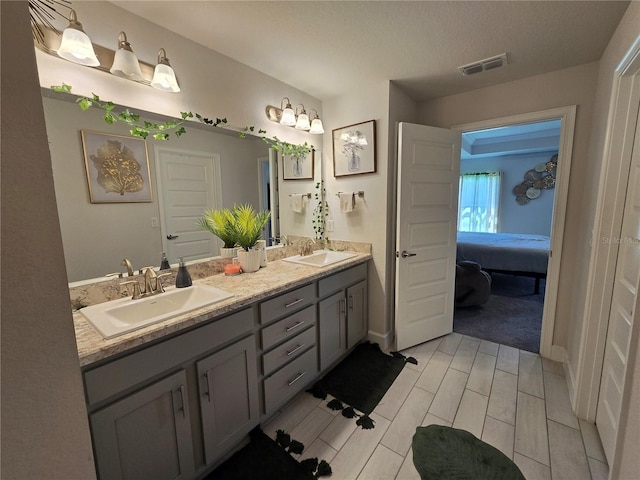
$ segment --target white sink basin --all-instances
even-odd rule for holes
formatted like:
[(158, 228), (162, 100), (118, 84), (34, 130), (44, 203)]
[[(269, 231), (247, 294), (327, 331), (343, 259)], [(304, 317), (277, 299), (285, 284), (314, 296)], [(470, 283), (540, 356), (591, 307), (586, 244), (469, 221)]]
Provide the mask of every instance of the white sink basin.
[(195, 284), (190, 287), (182, 288), (169, 287), (165, 292), (153, 296), (135, 300), (128, 298), (119, 299), (83, 308), (79, 311), (97, 331), (106, 339), (112, 338), (183, 314), (221, 301), (234, 296), (232, 294), (211, 286), (200, 284)]
[(343, 252), (324, 250), (317, 250), (312, 254), (304, 256), (297, 255), (295, 256), (285, 258), (284, 261), (286, 261), (303, 265), (318, 267), (324, 267), (353, 257), (357, 255), (357, 253)]

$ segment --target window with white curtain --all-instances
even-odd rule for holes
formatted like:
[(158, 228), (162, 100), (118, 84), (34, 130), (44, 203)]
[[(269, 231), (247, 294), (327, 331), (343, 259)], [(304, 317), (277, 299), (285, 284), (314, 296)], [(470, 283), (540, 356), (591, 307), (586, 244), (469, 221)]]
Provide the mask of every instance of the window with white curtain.
[(485, 232), (494, 233), (498, 232), (499, 206), (501, 179), (501, 172), (486, 172), (482, 173), (465, 173), (460, 176), (458, 222), (458, 231), (469, 232)]

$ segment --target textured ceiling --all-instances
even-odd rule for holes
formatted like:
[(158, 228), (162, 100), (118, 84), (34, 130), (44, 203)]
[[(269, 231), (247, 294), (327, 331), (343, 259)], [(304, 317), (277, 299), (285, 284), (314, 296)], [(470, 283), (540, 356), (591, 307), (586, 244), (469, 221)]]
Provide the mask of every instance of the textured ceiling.
[[(394, 80), (415, 100), (427, 100), (598, 60), (628, 5), (626, 1), (348, 1), (113, 1), (119, 6), (194, 41), (239, 61), (323, 100), (340, 95), (372, 80)], [(506, 52), (510, 63), (503, 68), (463, 78), (456, 67)]]

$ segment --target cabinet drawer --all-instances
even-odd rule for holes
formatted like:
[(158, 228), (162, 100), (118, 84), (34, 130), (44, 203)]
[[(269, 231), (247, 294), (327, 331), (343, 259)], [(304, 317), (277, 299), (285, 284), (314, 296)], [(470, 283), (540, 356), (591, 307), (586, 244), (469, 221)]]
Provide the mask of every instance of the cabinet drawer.
[(316, 344), (316, 328), (312, 327), (299, 334), (288, 341), (269, 352), (263, 355), (263, 369), (264, 375), (267, 375), (286, 363), (298, 357), (307, 349)]
[(294, 395), (307, 386), (309, 382), (313, 380), (318, 371), (317, 360), (317, 349), (313, 347), (291, 363), (287, 365), (270, 377), (264, 380), (265, 413), (269, 414), (277, 408), (282, 405)]
[(296, 335), (309, 326), (315, 324), (316, 317), (315, 312), (315, 306), (312, 305), (301, 311), (293, 314), (269, 326), (262, 329), (261, 334), (263, 350), (267, 350), (278, 343)]
[(132, 354), (85, 372), (84, 377), (88, 404), (92, 405), (102, 401), (124, 390), (128, 389), (203, 353), (212, 350), (221, 345), (253, 330), (254, 323), (253, 310), (249, 308), (213, 322), (184, 334), (171, 338)]
[(345, 288), (357, 282), (367, 278), (367, 264), (364, 263), (325, 278), (318, 281), (318, 296), (321, 298), (337, 291)]
[(261, 303), (260, 308), (260, 324), (266, 324), (283, 316), (300, 309), (312, 303), (315, 299), (314, 284), (309, 285), (287, 292), (272, 299)]

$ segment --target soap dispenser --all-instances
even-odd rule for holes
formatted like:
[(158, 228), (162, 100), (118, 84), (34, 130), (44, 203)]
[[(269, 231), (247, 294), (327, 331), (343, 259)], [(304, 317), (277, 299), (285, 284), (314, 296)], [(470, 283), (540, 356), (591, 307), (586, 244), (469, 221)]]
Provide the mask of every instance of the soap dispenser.
[(176, 288), (183, 288), (188, 287), (192, 285), (192, 280), (190, 275), (184, 262), (183, 257), (180, 257), (179, 262), (179, 268), (176, 277)]
[(166, 256), (166, 252), (162, 252), (162, 256), (161, 261), (160, 270), (166, 270), (170, 269), (170, 265)]

